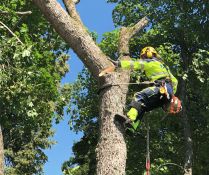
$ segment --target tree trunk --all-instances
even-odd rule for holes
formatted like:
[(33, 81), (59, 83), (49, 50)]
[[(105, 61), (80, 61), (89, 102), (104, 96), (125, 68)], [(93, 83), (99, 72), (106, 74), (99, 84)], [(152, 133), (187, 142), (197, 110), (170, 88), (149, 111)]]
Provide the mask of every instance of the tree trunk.
[[(192, 162), (193, 152), (192, 141), (190, 125), (189, 120), (187, 113), (187, 109), (186, 106), (184, 104), (181, 115), (183, 123), (184, 128), (184, 132), (185, 148), (185, 156), (184, 171), (184, 175), (192, 175)], [(181, 86), (181, 99), (184, 103), (185, 104), (186, 98), (186, 82), (184, 81), (182, 81)]]
[(4, 173), (3, 174), (4, 170), (4, 147), (3, 144), (4, 146), (3, 141), (3, 137), (1, 127), (0, 125), (0, 175), (3, 175)]
[[(113, 65), (110, 58), (104, 54), (89, 35), (82, 23), (76, 11), (73, 0), (64, 0), (68, 13), (64, 10), (56, 0), (33, 0), (45, 16), (50, 23), (59, 34), (69, 45), (79, 57), (88, 69), (97, 80), (99, 80), (101, 86), (107, 84), (114, 84), (114, 86), (107, 87), (100, 92), (100, 139), (96, 149), (97, 155), (97, 175), (125, 175), (125, 169), (127, 153), (125, 140), (123, 135), (124, 129), (122, 125), (114, 121), (115, 114), (123, 114), (123, 109), (125, 105), (128, 87), (127, 85), (119, 86), (115, 85), (122, 82), (128, 84), (130, 75), (127, 71), (117, 72), (106, 75), (102, 77), (97, 76), (103, 69)], [(149, 22), (146, 17), (144, 17), (132, 27), (123, 28), (119, 44), (120, 59), (130, 59), (130, 56), (123, 56), (130, 52), (128, 44), (131, 37), (133, 36)]]
[[(117, 123), (114, 119), (115, 114), (123, 114), (123, 109), (125, 105), (126, 101), (126, 94), (128, 89), (127, 85), (125, 86), (113, 86), (107, 89), (104, 89), (100, 94), (100, 114), (101, 118), (100, 125), (100, 139), (96, 149), (97, 155), (97, 175), (125, 175), (125, 171), (127, 154), (127, 150), (125, 140), (123, 135), (124, 130), (121, 125)], [(104, 84), (117, 84), (123, 82), (129, 82), (129, 73), (114, 73), (114, 74), (106, 76)]]

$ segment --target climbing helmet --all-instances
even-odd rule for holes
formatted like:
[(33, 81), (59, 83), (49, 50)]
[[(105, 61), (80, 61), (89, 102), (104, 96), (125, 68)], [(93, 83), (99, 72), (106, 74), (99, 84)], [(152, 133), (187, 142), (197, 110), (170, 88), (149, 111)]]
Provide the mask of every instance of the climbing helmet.
[(158, 58), (159, 56), (157, 52), (153, 47), (149, 46), (148, 47), (144, 47), (141, 52), (140, 55), (140, 56), (142, 59), (146, 58), (144, 59), (149, 58), (150, 59), (154, 57)]

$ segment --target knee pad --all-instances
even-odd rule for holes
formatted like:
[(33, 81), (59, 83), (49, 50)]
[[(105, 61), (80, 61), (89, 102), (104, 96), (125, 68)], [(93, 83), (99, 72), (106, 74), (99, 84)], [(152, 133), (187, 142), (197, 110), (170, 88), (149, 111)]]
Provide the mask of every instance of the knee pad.
[(135, 121), (137, 119), (138, 113), (137, 109), (132, 107), (127, 114), (128, 118), (132, 121)]

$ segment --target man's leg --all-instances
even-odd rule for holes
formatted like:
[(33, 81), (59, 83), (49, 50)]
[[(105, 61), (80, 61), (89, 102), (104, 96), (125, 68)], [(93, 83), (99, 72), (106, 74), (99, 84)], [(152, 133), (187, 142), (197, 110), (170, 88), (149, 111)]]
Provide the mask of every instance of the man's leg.
[(128, 118), (132, 121), (140, 120), (142, 119), (144, 114), (146, 110), (146, 102), (147, 104), (146, 96), (147, 98), (146, 92), (147, 92), (146, 90), (147, 88), (143, 90), (139, 92), (138, 92), (134, 95), (134, 99), (132, 101), (129, 106), (130, 106), (130, 109), (127, 114)]
[(134, 98), (129, 106), (131, 107), (127, 114), (127, 116), (132, 122), (139, 121), (137, 120), (141, 121), (145, 112), (148, 111), (153, 110), (151, 109), (155, 108), (159, 106), (160, 97), (159, 90), (159, 88), (154, 86), (153, 87), (149, 87), (141, 91), (136, 93), (134, 96)]
[[(130, 110), (128, 111), (126, 116), (118, 115), (116, 115), (116, 119), (124, 123), (125, 123), (125, 125), (129, 127), (133, 127), (133, 123), (138, 123), (139, 126), (141, 119), (142, 121), (143, 116), (146, 111), (149, 111), (159, 106), (160, 97), (159, 88), (154, 86), (153, 87), (149, 87), (141, 91), (136, 93), (134, 96), (134, 98), (130, 104)], [(136, 128), (135, 126), (134, 128)]]

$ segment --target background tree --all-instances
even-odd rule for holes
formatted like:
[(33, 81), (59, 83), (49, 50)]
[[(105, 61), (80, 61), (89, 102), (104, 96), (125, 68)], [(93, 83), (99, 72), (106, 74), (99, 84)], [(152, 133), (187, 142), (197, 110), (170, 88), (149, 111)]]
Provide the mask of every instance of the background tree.
[[(0, 87), (1, 91), (0, 98), (0, 124), (2, 128), (3, 138), (0, 145), (4, 142), (5, 170), (4, 174), (12, 175), (33, 174), (41, 174), (44, 163), (48, 160), (43, 150), (49, 148), (55, 142), (48, 138), (52, 137), (54, 132), (51, 128), (53, 120), (59, 121), (63, 115), (63, 110), (68, 98), (70, 87), (66, 86), (61, 87), (60, 80), (68, 70), (66, 62), (68, 59), (67, 51), (68, 47), (50, 26), (30, 1), (20, 0), (11, 0), (13, 1), (2, 0), (0, 8), (0, 71)], [(3, 172), (2, 151), (1, 155), (0, 171)]]
[[(187, 104), (189, 94), (187, 90), (189, 87), (188, 83), (192, 80), (187, 73), (192, 62), (192, 55), (200, 49), (207, 49), (209, 40), (208, 36), (204, 36), (208, 26), (208, 15), (207, 11), (209, 4), (204, 1), (183, 1), (179, 2), (171, 1), (140, 1), (140, 3), (130, 0), (126, 1), (109, 1), (112, 2), (118, 2), (118, 5), (115, 9), (114, 14), (116, 23), (120, 25), (129, 25), (129, 22), (133, 23), (138, 15), (146, 13), (150, 14), (151, 19), (153, 25), (155, 25), (158, 31), (158, 36), (163, 34), (162, 40), (163, 38), (167, 39), (162, 42), (169, 42), (173, 44), (173, 48), (175, 51), (180, 53), (181, 58), (181, 62), (182, 74), (185, 79), (180, 79), (180, 86), (179, 91), (181, 98), (185, 104), (183, 110), (182, 115), (184, 126), (185, 152), (185, 161), (184, 166), (185, 170), (185, 174), (192, 174), (192, 157), (193, 153), (191, 132), (189, 118), (189, 104)], [(131, 13), (133, 12), (139, 12), (137, 13)]]
[[(141, 49), (147, 45), (151, 45), (157, 47), (159, 52), (164, 60), (170, 67), (173, 73), (177, 76), (180, 81), (178, 93), (184, 101), (184, 110), (182, 114), (183, 124), (177, 118), (166, 118), (163, 122), (159, 122), (164, 114), (157, 112), (151, 114), (151, 131), (152, 169), (155, 174), (183, 174), (182, 167), (184, 167), (184, 174), (191, 174), (193, 169), (194, 174), (199, 173), (208, 172), (207, 161), (204, 155), (206, 153), (205, 146), (200, 146), (201, 139), (207, 145), (208, 130), (207, 132), (208, 122), (207, 116), (208, 114), (208, 104), (204, 97), (208, 97), (208, 71), (206, 68), (208, 65), (208, 52), (207, 50), (209, 38), (206, 34), (208, 26), (208, 3), (204, 1), (183, 1), (179, 2), (169, 1), (141, 1), (128, 0), (124, 1), (110, 1), (118, 4), (113, 12), (113, 17), (116, 26), (128, 26), (133, 24), (142, 16), (148, 14), (152, 22), (150, 30), (131, 41), (130, 46), (131, 57), (137, 58)], [(144, 162), (145, 144), (144, 132), (143, 128), (139, 131), (144, 134), (134, 139), (128, 139), (128, 149), (127, 174), (138, 174), (144, 171)], [(112, 58), (117, 59), (118, 55), (117, 49), (119, 32), (115, 31), (104, 35), (104, 39), (100, 45), (104, 52)], [(85, 158), (83, 162), (78, 162), (78, 157), (82, 157), (92, 150), (93, 146), (85, 152), (79, 151), (79, 146), (83, 140), (81, 140), (76, 147), (74, 160), (69, 165), (73, 166), (73, 162), (82, 165), (92, 160)], [(84, 99), (81, 95), (77, 101), (80, 105), (78, 112), (86, 109), (80, 102)], [(185, 140), (186, 145), (182, 148), (183, 140)], [(187, 153), (184, 161), (182, 154)], [(94, 108), (95, 104), (87, 109)], [(191, 142), (193, 138), (193, 149)], [(129, 87), (132, 88), (136, 90), (136, 87)], [(191, 127), (191, 133), (188, 127)], [(183, 128), (185, 134), (183, 137)], [(91, 141), (91, 135), (88, 140)], [(168, 163), (176, 163), (173, 165)], [(192, 157), (193, 152), (195, 156)]]

